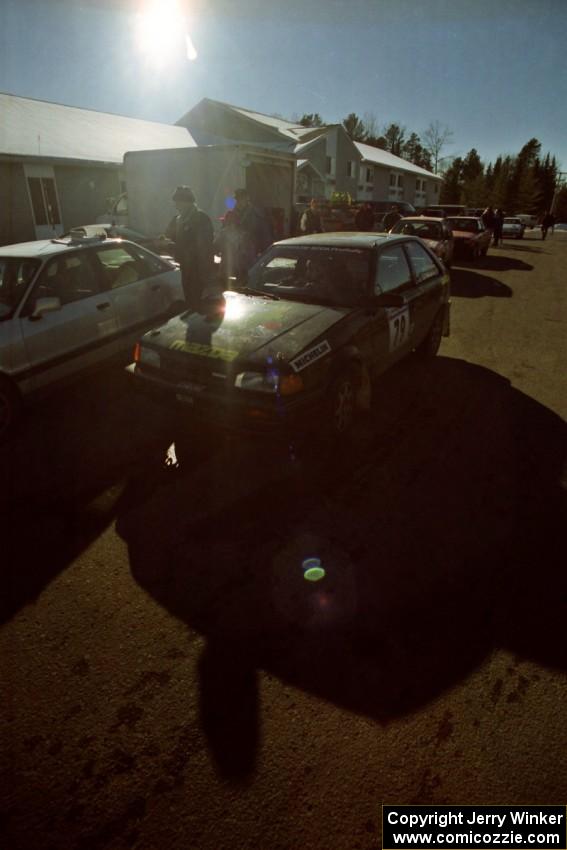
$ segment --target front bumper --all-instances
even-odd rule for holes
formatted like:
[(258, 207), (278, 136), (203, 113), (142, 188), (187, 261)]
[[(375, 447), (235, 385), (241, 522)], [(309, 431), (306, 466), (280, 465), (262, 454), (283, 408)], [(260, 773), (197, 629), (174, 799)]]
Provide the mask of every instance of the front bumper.
[(206, 387), (201, 390), (189, 387), (186, 382), (177, 382), (165, 379), (155, 372), (133, 363), (125, 368), (138, 390), (149, 394), (157, 400), (190, 417), (193, 421), (225, 430), (243, 433), (283, 433), (299, 431), (308, 431), (317, 424), (317, 417), (325, 390), (303, 391), (295, 397), (273, 397), (231, 388), (223, 388), (213, 393)]

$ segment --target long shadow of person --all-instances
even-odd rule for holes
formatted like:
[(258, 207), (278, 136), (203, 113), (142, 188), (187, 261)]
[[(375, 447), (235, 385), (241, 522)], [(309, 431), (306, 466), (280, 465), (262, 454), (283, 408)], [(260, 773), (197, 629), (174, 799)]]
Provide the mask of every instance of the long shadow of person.
[(473, 672), (494, 649), (503, 647), (539, 662), (567, 670), (563, 631), (567, 582), (563, 565), (565, 425), (559, 418), (488, 369), (440, 357), (430, 367), (405, 363), (387, 375), (378, 388), (379, 403), (358, 429), (351, 446), (331, 455), (313, 450), (301, 456), (256, 442), (227, 441), (186, 471), (164, 481), (149, 500), (119, 510), (118, 530), (127, 542), (133, 577), (169, 611), (208, 640), (200, 661), (201, 718), (217, 768), (230, 779), (247, 779), (253, 772), (260, 740), (257, 671), (263, 670), (335, 704), (385, 723), (423, 706)]

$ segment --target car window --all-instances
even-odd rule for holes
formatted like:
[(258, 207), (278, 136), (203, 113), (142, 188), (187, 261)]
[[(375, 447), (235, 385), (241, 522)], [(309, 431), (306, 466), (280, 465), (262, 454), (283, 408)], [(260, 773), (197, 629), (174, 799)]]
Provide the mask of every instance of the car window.
[(483, 229), (483, 225), (479, 220), (467, 218), (450, 218), (448, 222), (452, 229), (468, 232), (477, 232)]
[(0, 258), (0, 319), (9, 317), (19, 304), (33, 278), (40, 266), (40, 261), (32, 259), (10, 258)]
[(425, 281), (438, 276), (440, 271), (435, 261), (426, 249), (420, 244), (416, 242), (408, 242), (405, 246), (410, 259), (410, 263), (413, 269), (415, 277), (419, 284)]
[(248, 282), (251, 288), (286, 299), (341, 306), (354, 306), (367, 292), (371, 254), (367, 250), (352, 248), (314, 247), (295, 246), (284, 248), (275, 248), (249, 271)]
[(392, 245), (384, 248), (379, 254), (377, 268), (375, 290), (377, 294), (391, 292), (413, 283), (410, 270), (406, 256), (401, 245)]
[(63, 254), (49, 261), (42, 271), (34, 288), (32, 299), (34, 303), (38, 298), (49, 297), (56, 297), (60, 299), (62, 306), (97, 294), (99, 290), (94, 271), (90, 262), (87, 252), (73, 254)]
[[(155, 264), (149, 263), (143, 255), (130, 246), (113, 244), (96, 249), (94, 253), (96, 260), (100, 265), (104, 289), (114, 289), (123, 287), (149, 277), (163, 270), (160, 260)], [(152, 266), (156, 264), (156, 270)]]

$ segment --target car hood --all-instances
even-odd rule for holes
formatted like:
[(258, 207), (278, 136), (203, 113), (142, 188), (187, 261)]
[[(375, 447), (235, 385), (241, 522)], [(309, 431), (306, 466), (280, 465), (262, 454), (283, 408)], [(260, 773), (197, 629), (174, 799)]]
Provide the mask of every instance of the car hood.
[(171, 319), (168, 323), (145, 335), (144, 342), (156, 347), (180, 351), (199, 356), (227, 362), (240, 358), (249, 361), (265, 362), (268, 356), (290, 359), (323, 334), (350, 312), (350, 308), (336, 308), (281, 300), (277, 301), (258, 296), (250, 296), (232, 292), (225, 292), (225, 305), (223, 310), (205, 315), (201, 313), (185, 313)]

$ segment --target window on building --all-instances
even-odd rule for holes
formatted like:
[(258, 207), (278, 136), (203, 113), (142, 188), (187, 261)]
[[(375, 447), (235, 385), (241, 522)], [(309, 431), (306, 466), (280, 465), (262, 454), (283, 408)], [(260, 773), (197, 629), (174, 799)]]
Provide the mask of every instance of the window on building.
[(367, 167), (366, 170), (366, 182), (369, 183), (373, 183), (374, 181), (374, 169), (371, 167)]
[(328, 175), (335, 176), (335, 157), (327, 156), (326, 159), (326, 172)]
[(346, 176), (349, 177), (354, 177), (355, 175), (355, 165), (354, 161), (347, 161), (346, 166)]

